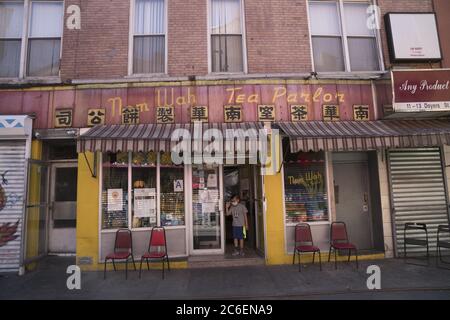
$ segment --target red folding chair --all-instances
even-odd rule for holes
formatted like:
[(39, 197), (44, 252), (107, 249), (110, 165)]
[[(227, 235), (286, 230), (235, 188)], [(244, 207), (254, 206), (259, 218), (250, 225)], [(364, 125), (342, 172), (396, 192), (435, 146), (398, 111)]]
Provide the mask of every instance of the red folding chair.
[(166, 235), (164, 227), (153, 227), (151, 232), (149, 244), (148, 251), (142, 255), (140, 265), (140, 270), (139, 277), (141, 277), (142, 265), (144, 258), (146, 261), (148, 270), (150, 270), (149, 265), (149, 260), (158, 260), (162, 261), (162, 278), (164, 279), (165, 262), (167, 262), (168, 270), (170, 272), (170, 267), (167, 249)]
[(128, 261), (131, 256), (133, 264), (135, 270), (136, 270), (135, 261), (134, 261), (132, 245), (132, 232), (128, 229), (119, 229), (116, 233), (114, 249), (114, 253), (110, 253), (105, 257), (104, 268), (104, 280), (106, 277), (106, 264), (108, 260), (112, 260), (114, 271), (116, 271), (115, 260), (125, 260), (126, 264), (126, 278), (127, 280), (128, 266)]
[(320, 270), (322, 270), (321, 264), (321, 260), (320, 249), (314, 245), (311, 232), (310, 225), (306, 223), (298, 223), (295, 228), (295, 243), (293, 260), (293, 264), (295, 264), (295, 256), (298, 251), (299, 263), (299, 272), (301, 272), (301, 252), (309, 253), (313, 252), (313, 263), (314, 265), (316, 251), (318, 252), (319, 258), (319, 262)]
[(335, 269), (337, 269), (337, 250), (348, 250), (348, 261), (350, 261), (351, 253), (352, 249), (355, 253), (356, 257), (356, 265), (358, 269), (358, 260), (357, 247), (353, 244), (349, 242), (345, 222), (334, 222), (331, 224), (330, 235), (330, 248), (329, 253), (328, 262), (330, 262), (331, 252), (332, 248), (334, 250), (335, 260)]

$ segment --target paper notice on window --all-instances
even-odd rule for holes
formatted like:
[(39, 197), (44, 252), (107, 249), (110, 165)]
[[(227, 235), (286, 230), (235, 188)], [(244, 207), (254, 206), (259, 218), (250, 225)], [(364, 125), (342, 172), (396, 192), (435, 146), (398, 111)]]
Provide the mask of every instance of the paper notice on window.
[(209, 174), (207, 180), (207, 187), (209, 188), (213, 188), (217, 187), (217, 175), (215, 174)]
[(184, 188), (183, 190), (183, 180), (174, 180), (174, 192), (183, 192)]
[(123, 190), (121, 189), (108, 189), (107, 192), (107, 208), (108, 212), (117, 211), (122, 211), (123, 209)]
[(148, 217), (156, 219), (156, 192), (155, 188), (138, 188), (134, 190), (134, 217)]
[(214, 213), (216, 210), (216, 202), (204, 202), (206, 203), (202, 203), (202, 213)]

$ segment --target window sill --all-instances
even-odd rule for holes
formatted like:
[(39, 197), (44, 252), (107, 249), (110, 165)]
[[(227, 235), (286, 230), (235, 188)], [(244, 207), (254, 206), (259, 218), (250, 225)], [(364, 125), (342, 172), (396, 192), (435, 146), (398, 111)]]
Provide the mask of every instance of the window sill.
[(18, 85), (29, 84), (61, 84), (62, 82), (60, 77), (28, 77), (24, 78), (0, 78), (0, 84)]
[[(302, 223), (307, 223), (311, 225), (311, 226), (320, 225), (328, 225), (332, 223), (329, 221), (314, 221), (306, 222), (308, 221)], [(286, 227), (294, 227), (298, 224), (296, 223), (285, 223)]]
[(384, 75), (388, 73), (388, 71), (368, 71), (366, 72), (318, 72), (317, 75), (317, 79), (346, 79), (353, 80), (357, 79), (364, 80), (378, 79), (382, 77)]

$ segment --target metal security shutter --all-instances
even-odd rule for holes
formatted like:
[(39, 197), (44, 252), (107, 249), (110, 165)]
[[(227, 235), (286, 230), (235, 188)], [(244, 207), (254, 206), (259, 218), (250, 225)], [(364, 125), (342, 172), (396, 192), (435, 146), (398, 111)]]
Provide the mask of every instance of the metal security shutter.
[[(25, 196), (24, 192), (26, 176), (25, 153), (26, 143), (23, 139), (22, 141), (0, 141), (0, 174), (4, 175), (4, 180), (0, 179), (1, 188), (0, 193), (0, 228), (5, 226), (9, 223), (8, 239), (2, 231), (3, 240), (0, 243), (0, 272), (9, 271), (18, 271), (20, 263), (22, 232), (22, 224), (24, 200)], [(17, 230), (14, 229), (17, 222)]]
[[(413, 149), (389, 151), (389, 168), (391, 188), (391, 197), (393, 209), (393, 217), (395, 225), (396, 245), (396, 252), (397, 256), (403, 256), (404, 223), (409, 222), (426, 223), (428, 228), (430, 248), (430, 252), (434, 255), (436, 242), (437, 228), (438, 224), (448, 224), (447, 199), (441, 160), (441, 153), (439, 148), (425, 148), (421, 149)], [(427, 250), (420, 247), (408, 246), (408, 252), (424, 253)], [(423, 233), (413, 231), (409, 234), (412, 236)]]

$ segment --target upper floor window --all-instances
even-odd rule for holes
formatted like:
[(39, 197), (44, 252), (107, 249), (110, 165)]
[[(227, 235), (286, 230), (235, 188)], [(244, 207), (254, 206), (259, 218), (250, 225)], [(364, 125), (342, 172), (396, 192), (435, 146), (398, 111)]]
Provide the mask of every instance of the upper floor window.
[(244, 72), (243, 43), (243, 32), (241, 8), (241, 0), (211, 0), (210, 19), (210, 26), (211, 42), (210, 46), (211, 54), (211, 72)]
[(24, 8), (23, 3), (17, 2), (0, 2), (0, 77), (19, 77), (21, 44), (23, 21), (23, 10)]
[[(63, 1), (2, 1), (0, 4), (0, 77), (6, 77), (11, 78), (27, 76), (38, 77), (58, 76), (59, 74), (61, 47), (61, 42), (63, 26)], [(29, 5), (29, 14), (26, 18), (24, 14), (27, 5)], [(24, 27), (27, 32), (23, 32)]]
[(309, 2), (310, 25), (315, 72), (363, 71), (378, 71), (381, 67), (377, 38), (375, 28), (372, 29), (368, 27), (367, 22), (369, 17), (367, 10), (370, 3), (366, 1), (347, 1), (343, 0), (323, 1), (314, 0)]
[(133, 43), (133, 73), (137, 74), (160, 73), (165, 73), (166, 47), (166, 25), (165, 0), (135, 0), (135, 7), (134, 28)]

